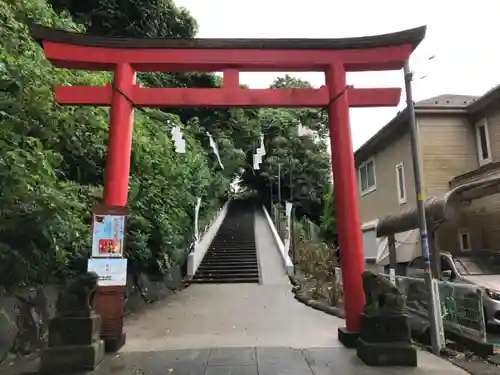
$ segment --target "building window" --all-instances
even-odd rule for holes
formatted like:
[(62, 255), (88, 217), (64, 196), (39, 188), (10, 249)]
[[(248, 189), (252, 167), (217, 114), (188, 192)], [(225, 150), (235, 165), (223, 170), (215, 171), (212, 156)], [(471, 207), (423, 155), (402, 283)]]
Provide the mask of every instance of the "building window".
[(460, 249), (463, 251), (469, 251), (471, 250), (470, 239), (469, 233), (465, 231), (460, 231), (459, 234), (459, 239)]
[(478, 156), (480, 166), (484, 165), (488, 163), (492, 162), (491, 150), (489, 137), (488, 126), (486, 119), (481, 120), (476, 126), (476, 137)]
[(376, 189), (376, 184), (375, 169), (374, 158), (372, 158), (367, 161), (363, 163), (359, 166), (359, 183), (361, 195), (363, 195), (373, 191)]
[(404, 172), (404, 168), (403, 163), (401, 163), (396, 166), (397, 184), (398, 198), (399, 204), (403, 204), (407, 202), (406, 191)]

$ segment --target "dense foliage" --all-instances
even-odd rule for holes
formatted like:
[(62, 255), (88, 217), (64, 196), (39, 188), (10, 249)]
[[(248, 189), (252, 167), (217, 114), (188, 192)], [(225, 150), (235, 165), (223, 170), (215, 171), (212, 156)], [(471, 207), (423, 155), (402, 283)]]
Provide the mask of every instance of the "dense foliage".
[(333, 197), (333, 185), (330, 185), (326, 191), (324, 197), (324, 203), (323, 214), (321, 218), (320, 225), (320, 235), (323, 240), (332, 248), (337, 246), (338, 242), (337, 235), (337, 221), (335, 207)]
[[(161, 37), (193, 37), (197, 29), (196, 22), (187, 11), (166, 0), (109, 0), (105, 1), (49, 0), (54, 9), (44, 0), (0, 0), (0, 38), (2, 45), (0, 56), (0, 284), (7, 286), (65, 278), (69, 273), (83, 269), (90, 249), (90, 207), (101, 200), (107, 141), (108, 113), (107, 108), (85, 107), (63, 107), (54, 102), (53, 86), (64, 84), (103, 85), (111, 82), (111, 74), (55, 69), (44, 57), (43, 52), (29, 36), (27, 24), (31, 22), (69, 30), (86, 31), (107, 35)], [(148, 110), (136, 111), (131, 171), (127, 236), (127, 255), (136, 269), (159, 275), (173, 263), (183, 264), (188, 244), (192, 240), (193, 214), (197, 196), (202, 198), (201, 219), (208, 219), (227, 198), (232, 180), (243, 173), (244, 184), (268, 198), (270, 190), (277, 192), (276, 165), (282, 163), (282, 199), (293, 199), (304, 213), (316, 219), (321, 215), (323, 194), (330, 175), (326, 145), (321, 139), (325, 132), (323, 115), (315, 110), (225, 110), (192, 109), (173, 111)], [(139, 75), (141, 85), (157, 87), (218, 87), (221, 81), (216, 75), (203, 73), (176, 74), (170, 73), (148, 73)], [(175, 154), (169, 130), (177, 124), (182, 127), (188, 144), (186, 154)], [(261, 132), (265, 134), (267, 156), (259, 171), (251, 168), (252, 155), (258, 145)], [(224, 168), (219, 167), (205, 134), (211, 132), (218, 144)], [(297, 136), (297, 123), (305, 124), (318, 131), (318, 139)], [(294, 87), (308, 84), (287, 76), (276, 81), (276, 87)]]
[[(318, 221), (322, 215), (323, 199), (324, 192), (330, 184), (330, 162), (326, 143), (327, 127), (323, 112), (315, 109), (268, 109), (260, 111), (260, 122), (263, 134), (265, 134), (265, 146), (267, 154), (263, 163), (257, 171), (247, 170), (243, 177), (246, 184), (257, 190), (266, 201), (278, 202), (278, 186), (280, 186), (282, 202), (286, 200), (294, 202), (296, 215), (300, 217), (307, 214), (313, 221)], [(303, 88), (312, 87), (309, 83), (286, 75), (285, 77), (279, 78), (270, 86), (273, 88)], [(315, 132), (316, 136), (299, 136), (298, 131), (299, 124), (307, 127)]]

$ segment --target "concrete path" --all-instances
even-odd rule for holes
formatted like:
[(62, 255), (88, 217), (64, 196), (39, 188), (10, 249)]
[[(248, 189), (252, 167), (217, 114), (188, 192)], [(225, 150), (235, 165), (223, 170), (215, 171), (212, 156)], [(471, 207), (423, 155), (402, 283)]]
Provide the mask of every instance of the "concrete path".
[(223, 348), (180, 350), (146, 352), (122, 353), (109, 359), (98, 368), (96, 375), (210, 375), (435, 375), (457, 375), (468, 374), (462, 370), (439, 358), (430, 355), (421, 360), (418, 368), (383, 368), (369, 367), (362, 364), (357, 358), (354, 351), (342, 347), (299, 349), (280, 347), (251, 347), (249, 348)]
[(266, 218), (263, 212), (258, 210), (255, 214), (255, 234), (256, 244), (260, 268), (262, 284), (265, 285), (283, 285), (291, 289), (291, 284), (286, 272), (282, 258)]
[(459, 375), (467, 373), (449, 363), (426, 352), (419, 352), (419, 369), (377, 369), (364, 366), (357, 358), (354, 351), (346, 349), (337, 341), (337, 328), (344, 325), (344, 321), (315, 310), (295, 301), (278, 249), (264, 215), (257, 213), (255, 223), (257, 249), (261, 268), (261, 284), (195, 284), (167, 300), (156, 304), (146, 311), (130, 317), (126, 321), (127, 343), (119, 355), (104, 364), (98, 373), (163, 375), (168, 374), (215, 375), (236, 374), (241, 375), (302, 374), (306, 375), (349, 374), (367, 375), (374, 374), (394, 375), (398, 374)]
[(126, 321), (127, 342), (124, 351), (143, 351), (177, 349), (188, 349), (222, 347), (287, 346), (302, 348), (318, 346), (339, 346), (336, 337), (337, 328), (343, 324), (342, 320), (312, 309), (295, 301), (288, 285), (273, 285), (243, 284), (213, 285), (195, 284), (165, 302), (160, 302), (146, 311), (131, 317)]

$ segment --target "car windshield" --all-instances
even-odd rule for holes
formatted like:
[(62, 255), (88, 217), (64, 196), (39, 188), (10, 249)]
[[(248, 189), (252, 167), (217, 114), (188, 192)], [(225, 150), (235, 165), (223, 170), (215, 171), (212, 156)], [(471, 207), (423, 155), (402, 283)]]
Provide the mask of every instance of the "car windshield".
[(473, 276), (474, 275), (500, 275), (500, 257), (495, 256), (489, 257), (476, 259), (470, 258), (454, 258), (454, 262), (460, 274)]

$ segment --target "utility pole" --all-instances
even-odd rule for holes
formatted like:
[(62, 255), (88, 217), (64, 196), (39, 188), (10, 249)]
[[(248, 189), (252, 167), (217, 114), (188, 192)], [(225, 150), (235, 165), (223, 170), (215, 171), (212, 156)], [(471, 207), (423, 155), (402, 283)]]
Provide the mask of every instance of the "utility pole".
[(418, 216), (422, 254), (424, 261), (424, 270), (425, 284), (429, 295), (428, 308), (428, 317), (430, 324), (431, 332), (432, 349), (434, 354), (439, 355), (444, 345), (443, 326), (440, 309), (439, 297), (435, 287), (432, 275), (429, 248), (424, 196), (421, 178), (421, 166), (420, 155), (417, 140), (417, 129), (414, 104), (412, 94), (412, 81), (413, 75), (410, 69), (408, 60), (404, 66), (404, 73), (408, 118), (410, 132), (411, 148), (413, 165), (415, 188), (417, 203)]

